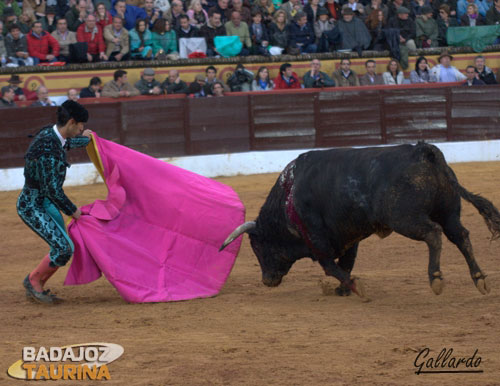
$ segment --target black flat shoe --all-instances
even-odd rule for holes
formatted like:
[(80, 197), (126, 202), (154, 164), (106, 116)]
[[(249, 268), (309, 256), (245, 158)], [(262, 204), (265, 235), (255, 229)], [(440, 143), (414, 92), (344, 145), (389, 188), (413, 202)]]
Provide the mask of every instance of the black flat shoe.
[(54, 295), (51, 295), (49, 289), (41, 292), (35, 290), (32, 285), (29, 279), (29, 273), (24, 280), (23, 285), (26, 290), (26, 295), (31, 299), (40, 303), (47, 304), (56, 304), (62, 300), (58, 298)]

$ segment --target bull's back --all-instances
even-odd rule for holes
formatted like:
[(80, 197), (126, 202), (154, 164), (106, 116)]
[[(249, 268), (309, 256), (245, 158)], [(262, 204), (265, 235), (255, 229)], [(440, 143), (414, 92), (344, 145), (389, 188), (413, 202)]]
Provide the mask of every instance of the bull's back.
[(301, 155), (296, 162), (297, 166), (296, 179), (297, 198), (307, 210), (315, 211), (322, 216), (324, 222), (333, 226), (340, 223), (349, 228), (360, 228), (361, 233), (377, 232), (376, 228), (383, 220), (387, 205), (391, 204), (396, 194), (417, 195), (417, 184), (421, 184), (423, 189), (437, 189), (438, 180), (444, 175), (440, 169), (442, 153), (435, 146), (426, 144), (354, 149), (350, 148), (308, 152)]

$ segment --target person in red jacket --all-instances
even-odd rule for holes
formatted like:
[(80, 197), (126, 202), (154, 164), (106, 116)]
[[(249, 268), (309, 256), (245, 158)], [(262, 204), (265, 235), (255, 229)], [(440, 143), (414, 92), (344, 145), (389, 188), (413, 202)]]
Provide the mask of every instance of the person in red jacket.
[(300, 89), (301, 85), (297, 75), (292, 69), (292, 65), (289, 63), (283, 63), (280, 67), (280, 73), (274, 81), (275, 85), (275, 89)]
[(58, 41), (47, 32), (43, 31), (42, 24), (39, 20), (33, 23), (32, 29), (27, 36), (27, 40), (29, 56), (33, 57), (35, 65), (41, 62), (53, 62), (57, 61), (57, 56), (59, 56), (60, 48)]
[(86, 15), (85, 23), (80, 25), (77, 30), (77, 42), (86, 42), (88, 47), (87, 52), (87, 58), (88, 62), (97, 62), (101, 60), (109, 60), (105, 53), (106, 48), (105, 43), (103, 37), (103, 32), (100, 27), (96, 23), (96, 17), (93, 15)]

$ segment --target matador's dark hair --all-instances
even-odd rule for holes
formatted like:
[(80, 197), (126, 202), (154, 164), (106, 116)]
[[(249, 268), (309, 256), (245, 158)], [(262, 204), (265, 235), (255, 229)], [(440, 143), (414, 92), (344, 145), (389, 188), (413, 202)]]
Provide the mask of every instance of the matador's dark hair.
[(72, 118), (77, 122), (82, 122), (84, 123), (88, 121), (88, 113), (87, 109), (80, 104), (76, 102), (71, 100), (66, 100), (62, 105), (58, 107), (57, 112), (57, 126), (64, 126)]

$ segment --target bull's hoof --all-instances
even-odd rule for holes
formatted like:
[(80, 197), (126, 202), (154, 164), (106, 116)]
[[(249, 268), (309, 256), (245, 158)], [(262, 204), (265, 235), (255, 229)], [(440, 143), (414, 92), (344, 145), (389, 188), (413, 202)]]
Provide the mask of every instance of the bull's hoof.
[(351, 290), (342, 284), (335, 288), (335, 294), (338, 296), (350, 296), (352, 292)]
[(484, 295), (488, 294), (490, 292), (491, 288), (489, 284), (489, 280), (486, 276), (479, 272), (477, 272), (474, 276), (475, 284), (480, 293)]
[(431, 287), (435, 295), (439, 295), (442, 293), (444, 286), (444, 281), (441, 279), (443, 278), (434, 278), (431, 283)]

